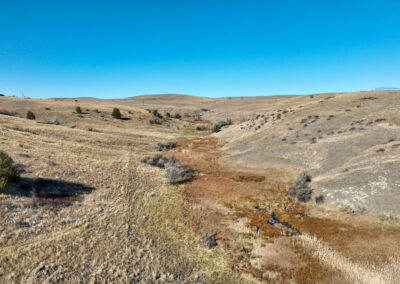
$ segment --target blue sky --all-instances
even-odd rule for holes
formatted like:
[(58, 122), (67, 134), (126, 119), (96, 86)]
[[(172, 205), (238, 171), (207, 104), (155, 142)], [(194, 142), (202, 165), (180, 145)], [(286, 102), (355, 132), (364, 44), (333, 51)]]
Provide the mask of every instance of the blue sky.
[(119, 98), (143, 94), (164, 93), (178, 93), (212, 97), (287, 94), (302, 94), (326, 92), (366, 90), (378, 87), (400, 87), (400, 0), (354, 0), (350, 1), (278, 0), (241, 1), (231, 0), (202, 0), (90, 1), (80, 0), (34, 1), (0, 0), (0, 93), (31, 96), (36, 98), (90, 96), (108, 98)]

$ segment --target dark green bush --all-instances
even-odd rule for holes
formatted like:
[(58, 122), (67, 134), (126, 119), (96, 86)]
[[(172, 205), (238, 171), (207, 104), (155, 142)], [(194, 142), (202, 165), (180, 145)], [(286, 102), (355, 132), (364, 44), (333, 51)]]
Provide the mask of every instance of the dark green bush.
[(118, 108), (114, 108), (112, 112), (112, 117), (116, 118), (117, 119), (121, 119), (121, 117), (122, 117), (119, 109)]
[(212, 132), (216, 133), (220, 131), (221, 129), (221, 125), (217, 124), (216, 124), (212, 126)]
[(82, 111), (79, 105), (78, 107), (77, 105), (76, 110), (75, 108), (76, 113), (81, 114), (82, 114)]
[(174, 118), (177, 119), (181, 119), (182, 118), (180, 114), (178, 113), (176, 114), (175, 114)]
[(13, 166), (13, 161), (5, 152), (1, 151), (0, 152), (0, 188), (3, 188), (7, 186), (14, 180), (16, 175)]
[(215, 133), (220, 131), (223, 126), (231, 125), (232, 124), (232, 120), (231, 119), (227, 119), (225, 120), (219, 121), (213, 124), (212, 128), (211, 126), (212, 132), (216, 132)]
[(157, 109), (156, 109), (152, 111), (152, 114), (157, 118), (163, 118), (163, 116), (159, 113)]
[(32, 113), (34, 112), (28, 111), (26, 117), (27, 119), (34, 120), (36, 119), (35, 115)]

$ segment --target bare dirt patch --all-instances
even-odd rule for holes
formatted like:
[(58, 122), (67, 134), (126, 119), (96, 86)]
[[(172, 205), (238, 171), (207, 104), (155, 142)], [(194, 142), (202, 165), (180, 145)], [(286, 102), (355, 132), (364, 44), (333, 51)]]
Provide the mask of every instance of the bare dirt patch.
[(290, 241), (294, 236), (302, 234), (315, 236), (352, 261), (377, 265), (385, 263), (393, 253), (396, 241), (400, 236), (400, 229), (381, 226), (380, 224), (363, 223), (355, 219), (349, 220), (347, 216), (341, 220), (342, 215), (327, 218), (318, 213), (318, 207), (310, 210), (310, 206), (288, 197), (285, 191), (291, 183), (284, 179), (269, 178), (267, 170), (264, 175), (251, 173), (248, 168), (242, 168), (221, 163), (218, 141), (213, 138), (196, 139), (180, 141), (180, 147), (168, 153), (196, 169), (196, 178), (183, 186), (187, 201), (186, 212), (187, 223), (202, 235), (206, 232), (215, 234), (219, 245), (224, 248), (230, 256), (233, 271), (247, 274), (261, 282), (275, 282), (282, 283), (293, 280), (299, 283), (332, 283), (337, 282), (346, 283), (344, 274), (323, 264), (307, 250), (301, 246)]

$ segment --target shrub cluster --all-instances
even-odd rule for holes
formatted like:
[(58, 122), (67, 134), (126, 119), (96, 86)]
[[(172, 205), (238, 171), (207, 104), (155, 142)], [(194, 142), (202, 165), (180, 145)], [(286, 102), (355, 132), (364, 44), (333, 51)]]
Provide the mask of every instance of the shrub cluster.
[(356, 204), (345, 200), (340, 204), (338, 209), (341, 211), (351, 215), (362, 215), (366, 210), (365, 206), (362, 204)]
[(78, 107), (77, 105), (76, 110), (75, 108), (76, 113), (81, 114), (82, 114), (82, 111), (79, 105)]
[(313, 191), (310, 187), (309, 184), (311, 181), (311, 176), (305, 173), (302, 173), (295, 182), (289, 189), (287, 194), (291, 197), (297, 198), (298, 200), (302, 202), (306, 202), (310, 200)]
[(17, 112), (11, 112), (4, 110), (0, 110), (0, 114), (4, 115), (13, 116), (17, 116), (20, 114)]
[(170, 184), (177, 184), (191, 179), (194, 175), (193, 169), (190, 166), (182, 165), (176, 160), (169, 160), (167, 164), (165, 164), (164, 173), (164, 175), (167, 179)]
[(162, 143), (158, 143), (156, 147), (156, 151), (167, 151), (171, 149), (176, 148), (178, 145), (178, 143), (174, 141), (170, 141), (168, 142)]
[(152, 111), (152, 113), (156, 118), (160, 118), (160, 119), (164, 117), (159, 113), (157, 109), (156, 109)]
[(160, 154), (156, 154), (152, 156), (146, 156), (141, 159), (141, 162), (149, 165), (154, 166), (161, 168), (164, 168), (166, 163), (170, 160), (169, 159)]
[(143, 163), (158, 167), (164, 169), (164, 175), (167, 180), (169, 184), (176, 184), (181, 183), (190, 179), (194, 177), (194, 171), (190, 166), (182, 165), (175, 159), (169, 159), (157, 153), (156, 155), (144, 157), (141, 161)]
[(27, 119), (31, 120), (35, 120), (36, 118), (34, 114), (32, 113), (34, 112), (28, 111), (26, 117)]
[(174, 118), (177, 119), (181, 119), (182, 118), (180, 114), (178, 113), (174, 115)]
[(0, 188), (3, 188), (7, 186), (15, 179), (16, 175), (15, 171), (13, 167), (13, 160), (4, 152), (0, 151)]
[(162, 124), (162, 120), (158, 118), (153, 119), (149, 120), (149, 122), (152, 126), (154, 124), (161, 125)]
[(222, 120), (217, 122), (213, 124), (211, 128), (212, 132), (215, 132), (216, 133), (220, 131), (222, 127), (233, 124), (231, 119), (225, 119), (227, 120)]
[(197, 131), (209, 131), (210, 129), (210, 125), (197, 125), (196, 128)]

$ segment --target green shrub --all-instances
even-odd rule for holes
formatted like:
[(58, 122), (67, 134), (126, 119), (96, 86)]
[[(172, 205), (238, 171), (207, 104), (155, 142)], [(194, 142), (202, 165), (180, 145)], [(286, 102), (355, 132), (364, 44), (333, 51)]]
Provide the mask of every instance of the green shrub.
[(119, 109), (118, 108), (114, 108), (112, 112), (112, 117), (116, 118), (117, 119), (121, 119), (121, 114)]
[(159, 113), (157, 109), (156, 109), (152, 111), (152, 113), (155, 117), (160, 118), (164, 117)]
[(220, 132), (221, 128), (221, 125), (217, 124), (216, 124), (212, 126), (212, 132), (216, 133), (219, 132)]
[(26, 117), (27, 119), (31, 120), (35, 120), (36, 118), (34, 114), (32, 113), (34, 112), (28, 111)]
[(171, 118), (171, 114), (168, 112), (166, 112), (165, 115), (166, 117)]
[(177, 119), (181, 119), (182, 118), (180, 114), (178, 113), (176, 114), (175, 114), (174, 118)]
[(220, 131), (223, 126), (231, 125), (232, 124), (232, 120), (231, 119), (227, 119), (225, 120), (219, 121), (215, 123), (214, 124), (211, 129), (213, 130), (211, 131), (216, 133)]
[(75, 108), (76, 113), (81, 114), (82, 114), (82, 111), (79, 105), (78, 107), (77, 105), (76, 110)]
[(3, 188), (9, 185), (15, 178), (15, 172), (13, 168), (13, 160), (4, 152), (0, 151), (0, 188)]

